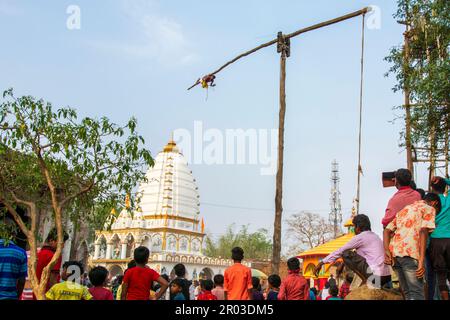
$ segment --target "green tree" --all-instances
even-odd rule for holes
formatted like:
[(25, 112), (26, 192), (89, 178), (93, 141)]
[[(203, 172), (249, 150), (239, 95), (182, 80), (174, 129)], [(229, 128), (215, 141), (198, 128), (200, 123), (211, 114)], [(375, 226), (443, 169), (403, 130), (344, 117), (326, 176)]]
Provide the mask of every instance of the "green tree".
[[(33, 290), (38, 299), (43, 299), (45, 294), (45, 285), (48, 281), (51, 269), (61, 255), (63, 244), (63, 235), (64, 221), (70, 219), (91, 222), (98, 226), (104, 224), (113, 208), (120, 208), (124, 202), (126, 197), (139, 181), (145, 180), (145, 167), (154, 163), (149, 151), (143, 148), (144, 140), (136, 131), (136, 120), (131, 118), (125, 126), (116, 125), (105, 117), (98, 119), (88, 118), (78, 119), (76, 111), (69, 108), (60, 108), (54, 111), (51, 103), (28, 96), (16, 98), (11, 89), (4, 92), (0, 107), (0, 200), (27, 238), (30, 250), (30, 258), (28, 264), (29, 276)], [(37, 212), (42, 208), (51, 210), (58, 236), (58, 243), (56, 251), (50, 263), (44, 270), (40, 282), (36, 276), (37, 223)], [(19, 206), (27, 210), (31, 223), (25, 224), (16, 210)], [(138, 201), (131, 197), (131, 206), (127, 208), (130, 212)]]
[(259, 229), (254, 232), (249, 232), (248, 226), (243, 225), (237, 232), (234, 224), (228, 226), (225, 233), (215, 240), (209, 235), (206, 238), (206, 243), (205, 254), (212, 257), (230, 258), (232, 248), (237, 246), (241, 247), (244, 251), (246, 259), (255, 259), (259, 260), (264, 259), (269, 259), (272, 251), (272, 242), (266, 229)]
[(396, 75), (397, 83), (393, 91), (406, 90), (411, 101), (410, 116), (407, 126), (410, 125), (410, 132), (402, 131), (401, 136), (402, 140), (401, 146), (407, 145), (409, 138), (416, 155), (416, 161), (422, 161), (426, 159), (430, 164), (430, 179), (436, 168), (436, 162), (437, 158), (447, 159), (446, 166), (448, 169), (449, 147), (450, 117), (449, 95), (450, 89), (450, 63), (448, 57), (448, 51), (450, 44), (450, 2), (446, 0), (398, 0), (398, 10), (394, 16), (399, 22), (406, 25), (405, 40), (406, 45), (393, 48), (386, 60), (392, 64), (388, 74)]

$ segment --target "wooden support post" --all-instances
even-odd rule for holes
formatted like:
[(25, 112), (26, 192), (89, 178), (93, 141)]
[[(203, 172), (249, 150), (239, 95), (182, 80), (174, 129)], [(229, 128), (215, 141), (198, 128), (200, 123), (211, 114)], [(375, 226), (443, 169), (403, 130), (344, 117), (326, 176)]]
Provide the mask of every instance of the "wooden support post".
[(278, 156), (277, 165), (276, 184), (275, 207), (274, 229), (273, 238), (272, 267), (272, 274), (279, 274), (279, 270), (281, 251), (281, 240), (282, 218), (282, 213), (283, 209), (282, 204), (283, 180), (284, 145), (284, 130), (285, 124), (286, 102), (285, 84), (286, 82), (286, 58), (290, 56), (290, 43), (289, 38), (287, 38), (279, 31), (278, 36), (277, 50), (280, 54), (280, 77), (279, 100), (280, 105), (279, 110), (278, 146)]
[(414, 176), (414, 170), (412, 153), (411, 130), (411, 114), (410, 95), (409, 82), (408, 82), (410, 62), (409, 57), (409, 32), (408, 21), (406, 25), (406, 30), (404, 34), (404, 88), (404, 94), (405, 116), (405, 139), (407, 162), (407, 167), (411, 172), (413, 178)]

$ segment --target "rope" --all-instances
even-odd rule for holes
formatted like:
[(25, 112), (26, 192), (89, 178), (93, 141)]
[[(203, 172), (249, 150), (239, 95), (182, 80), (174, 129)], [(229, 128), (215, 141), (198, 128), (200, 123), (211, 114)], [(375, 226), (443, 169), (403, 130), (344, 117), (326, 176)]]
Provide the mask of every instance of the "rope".
[(359, 123), (358, 146), (358, 170), (357, 189), (356, 206), (357, 204), (356, 214), (359, 214), (360, 198), (360, 186), (362, 170), (361, 161), (362, 134), (362, 122), (363, 100), (363, 96), (364, 74), (364, 60), (365, 38), (365, 12), (362, 16), (361, 47), (361, 56), (360, 79), (360, 85), (359, 108)]

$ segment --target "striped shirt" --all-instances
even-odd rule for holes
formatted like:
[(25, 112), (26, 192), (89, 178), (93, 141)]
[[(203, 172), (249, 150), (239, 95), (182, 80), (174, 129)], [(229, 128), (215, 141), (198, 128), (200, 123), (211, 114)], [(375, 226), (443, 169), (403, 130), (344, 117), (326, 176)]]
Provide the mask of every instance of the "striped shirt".
[(19, 247), (10, 240), (6, 245), (4, 240), (0, 239), (0, 300), (9, 299), (18, 299), (17, 292), (17, 281), (18, 279), (27, 277), (27, 256), (25, 250)]

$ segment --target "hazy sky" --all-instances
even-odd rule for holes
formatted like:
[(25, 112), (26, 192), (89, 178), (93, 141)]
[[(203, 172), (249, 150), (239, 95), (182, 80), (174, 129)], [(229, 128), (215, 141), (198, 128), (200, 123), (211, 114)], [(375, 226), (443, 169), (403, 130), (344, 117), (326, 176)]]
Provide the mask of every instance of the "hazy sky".
[[(401, 43), (403, 30), (392, 17), (396, 1), (299, 1), (161, 1), (87, 1), (18, 1), (0, 0), (0, 90), (14, 87), (16, 95), (28, 94), (48, 100), (59, 106), (72, 106), (83, 116), (107, 116), (120, 124), (132, 116), (137, 117), (139, 130), (146, 139), (147, 146), (155, 156), (168, 141), (171, 131), (181, 128), (193, 131), (194, 121), (202, 121), (204, 129), (270, 129), (278, 127), (278, 100), (279, 58), (275, 47), (267, 48), (237, 63), (219, 74), (216, 87), (209, 90), (208, 99), (203, 89), (186, 90), (198, 77), (213, 70), (237, 54), (276, 37), (278, 31), (289, 32), (360, 9), (367, 5), (377, 5), (381, 11), (381, 29), (366, 30), (366, 61), (363, 130), (361, 212), (371, 216), (374, 230), (379, 233), (386, 203), (395, 190), (381, 188), (381, 172), (405, 167), (405, 152), (398, 147), (401, 120), (392, 125), (391, 120), (403, 114), (392, 107), (402, 103), (402, 94), (391, 92), (395, 80), (383, 76), (390, 66), (383, 60), (391, 47)], [(285, 140), (284, 219), (294, 212), (310, 210), (327, 216), (329, 210), (331, 161), (336, 158), (340, 165), (342, 202), (344, 220), (348, 219), (356, 189), (358, 98), (359, 92), (360, 17), (333, 26), (305, 34), (292, 40), (291, 55), (287, 62), (287, 106)], [(275, 176), (261, 176), (260, 165), (216, 165), (196, 164), (191, 166), (199, 187), (206, 230), (216, 235), (223, 233), (227, 224), (250, 224), (252, 230), (259, 228), (272, 229), (275, 187)], [(66, 27), (68, 5), (78, 5), (81, 10), (81, 29), (71, 30)], [(419, 187), (424, 185), (426, 176), (423, 172), (418, 178)], [(223, 207), (219, 205), (255, 208), (251, 210)]]

